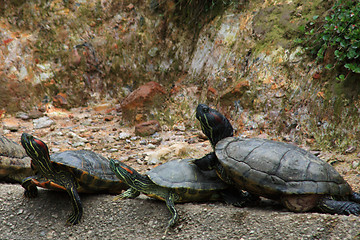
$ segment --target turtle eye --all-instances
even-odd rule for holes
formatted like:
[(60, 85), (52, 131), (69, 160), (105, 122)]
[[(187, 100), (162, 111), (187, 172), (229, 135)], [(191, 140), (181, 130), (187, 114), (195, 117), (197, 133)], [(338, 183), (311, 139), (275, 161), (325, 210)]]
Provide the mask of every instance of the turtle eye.
[(210, 112), (209, 111), (209, 107), (208, 106), (204, 106), (203, 108), (203, 112), (206, 113)]

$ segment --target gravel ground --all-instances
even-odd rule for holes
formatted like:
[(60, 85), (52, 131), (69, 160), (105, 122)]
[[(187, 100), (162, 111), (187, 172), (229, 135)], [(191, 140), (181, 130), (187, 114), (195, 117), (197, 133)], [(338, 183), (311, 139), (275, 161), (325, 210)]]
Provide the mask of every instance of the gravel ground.
[[(40, 189), (38, 198), (26, 200), (23, 196), (23, 188), (17, 184), (0, 183), (0, 190), (0, 239), (161, 239), (356, 239), (360, 231), (360, 218), (355, 216), (343, 216), (314, 213), (306, 213), (298, 214), (289, 212), (280, 205), (265, 199), (255, 207), (238, 208), (218, 202), (176, 204), (180, 217), (178, 224), (164, 236), (164, 233), (170, 214), (164, 202), (151, 199), (143, 195), (135, 199), (113, 201), (114, 195), (102, 195), (81, 194), (84, 210), (82, 222), (75, 226), (65, 226), (66, 220), (71, 211), (69, 197), (66, 193)], [(198, 157), (211, 150), (209, 143), (204, 141), (193, 131), (164, 131), (153, 137), (141, 138), (134, 136), (132, 129), (122, 127), (119, 119), (114, 111), (101, 112), (90, 109), (72, 109), (69, 116), (53, 118), (56, 124), (49, 127), (36, 129), (33, 122), (14, 119), (9, 122), (19, 127), (16, 132), (4, 131), (5, 136), (19, 143), (21, 132), (31, 133), (45, 141), (49, 146), (51, 152), (85, 148), (106, 156), (122, 160), (142, 172), (150, 169), (160, 162), (175, 157)], [(355, 190), (359, 192), (359, 172), (353, 167), (356, 162), (350, 155), (337, 156), (321, 152), (322, 158), (333, 163), (335, 167), (349, 182)], [(159, 162), (150, 163), (151, 159)], [(152, 154), (153, 159), (147, 158)], [(129, 137), (121, 137), (125, 134)], [(160, 139), (160, 143), (155, 139)]]
[(0, 184), (0, 200), (1, 204), (0, 211), (1, 218), (0, 239), (152, 239), (266, 239), (355, 239), (360, 230), (360, 218), (353, 216), (343, 216), (313, 213), (299, 214), (288, 212), (279, 205), (269, 201), (263, 201), (260, 206), (242, 208), (238, 208), (220, 203), (189, 203), (176, 205), (180, 215), (180, 219), (177, 225), (164, 236), (164, 231), (170, 215), (164, 203), (160, 201), (150, 199), (142, 195), (138, 199), (113, 201), (113, 195), (96, 195), (82, 194), (81, 198), (84, 205), (84, 216), (82, 222), (75, 226), (65, 226), (66, 219), (71, 210), (69, 199), (66, 193), (43, 190), (39, 190), (39, 198), (28, 200), (23, 197), (23, 190), (21, 186), (14, 184)]

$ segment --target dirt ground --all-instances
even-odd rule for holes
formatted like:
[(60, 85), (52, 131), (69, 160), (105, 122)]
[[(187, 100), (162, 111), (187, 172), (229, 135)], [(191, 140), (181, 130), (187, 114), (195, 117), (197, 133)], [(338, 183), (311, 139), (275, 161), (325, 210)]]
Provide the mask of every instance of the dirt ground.
[(353, 216), (343, 216), (314, 213), (299, 214), (288, 212), (279, 205), (269, 201), (263, 201), (260, 206), (252, 207), (238, 208), (220, 203), (189, 203), (176, 205), (180, 215), (180, 219), (177, 225), (164, 236), (164, 231), (170, 215), (164, 203), (144, 196), (131, 200), (112, 201), (113, 195), (96, 195), (82, 194), (81, 198), (84, 206), (84, 213), (82, 222), (75, 226), (69, 227), (64, 224), (67, 217), (71, 210), (69, 198), (66, 193), (45, 190), (41, 190), (37, 199), (28, 200), (23, 197), (23, 190), (21, 186), (13, 184), (0, 184), (1, 215), (0, 238), (5, 239), (356, 239), (356, 235), (360, 232), (360, 218)]
[[(39, 189), (39, 198), (27, 199), (23, 196), (23, 188), (18, 184), (0, 183), (0, 239), (186, 239), (357, 239), (360, 232), (360, 218), (355, 216), (344, 216), (314, 213), (291, 213), (278, 204), (264, 199), (257, 206), (240, 208), (218, 202), (176, 204), (180, 217), (179, 222), (164, 236), (165, 227), (171, 215), (163, 202), (151, 199), (143, 195), (135, 199), (113, 201), (114, 196), (103, 194), (96, 195), (88, 194), (80, 194), (84, 209), (84, 214), (80, 224), (73, 226), (65, 226), (66, 220), (71, 211), (69, 196), (65, 193)], [(44, 140), (49, 146), (51, 152), (86, 148), (107, 156), (125, 161), (136, 169), (142, 172), (155, 166), (150, 164), (143, 153), (151, 150), (159, 154), (179, 142), (188, 142), (187, 148), (180, 150), (178, 155), (184, 157), (184, 152), (188, 152), (195, 157), (202, 154), (210, 149), (208, 142), (202, 140), (192, 131), (165, 130), (154, 138), (161, 138), (161, 144), (154, 146), (149, 145), (153, 137), (138, 138), (130, 131), (131, 137), (126, 139), (118, 138), (118, 135), (127, 131), (120, 124), (115, 112), (111, 111), (97, 112), (93, 110), (76, 109), (70, 113), (71, 117), (58, 117), (54, 118), (56, 125), (43, 129), (34, 129), (31, 121), (27, 120), (11, 119), (13, 123), (18, 123), (19, 129), (14, 132), (5, 131), (4, 135), (13, 140), (19, 142), (19, 138), (22, 132), (28, 132)], [(336, 157), (322, 153), (322, 157), (329, 161), (336, 162), (335, 167), (349, 182), (358, 191), (359, 186), (359, 172), (351, 167), (352, 157)], [(75, 135), (68, 132), (74, 133), (84, 139), (90, 139), (82, 146), (74, 147), (78, 140)], [(194, 148), (200, 151), (192, 152)]]

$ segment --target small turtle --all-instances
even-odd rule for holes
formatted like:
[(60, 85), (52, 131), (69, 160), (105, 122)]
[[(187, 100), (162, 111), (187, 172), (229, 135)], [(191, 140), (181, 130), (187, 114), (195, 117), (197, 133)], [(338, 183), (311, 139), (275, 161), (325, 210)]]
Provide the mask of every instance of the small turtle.
[(233, 137), (233, 130), (229, 121), (217, 111), (203, 104), (199, 104), (196, 110), (196, 117), (200, 122), (202, 130), (209, 139), (215, 151), (193, 162), (201, 169), (215, 169), (221, 179), (228, 183), (233, 184), (240, 189), (247, 191), (251, 194), (280, 201), (290, 210), (296, 212), (306, 212), (316, 207), (321, 211), (327, 213), (348, 214), (360, 215), (360, 194), (353, 192), (349, 185), (331, 165), (302, 149), (291, 144), (262, 139), (246, 139)]
[(21, 137), (21, 142), (26, 152), (32, 159), (31, 163), (37, 175), (23, 179), (22, 185), (25, 189), (24, 195), (27, 197), (37, 197), (37, 186), (49, 189), (66, 191), (69, 195), (72, 203), (73, 211), (67, 221), (67, 223), (73, 225), (79, 223), (82, 216), (83, 210), (78, 192), (94, 193), (103, 192), (116, 194), (129, 187), (119, 180), (109, 167), (109, 160), (91, 151), (82, 150), (74, 151), (69, 151), (53, 154), (50, 159), (48, 148), (44, 142), (24, 132)]
[(233, 189), (218, 178), (214, 170), (205, 173), (197, 168), (192, 162), (195, 159), (183, 159), (170, 161), (154, 168), (149, 171), (144, 175), (140, 174), (132, 168), (121, 162), (116, 160), (110, 159), (110, 168), (115, 172), (119, 179), (128, 184), (130, 188), (118, 197), (122, 199), (129, 198), (136, 198), (141, 192), (149, 196), (166, 202), (166, 204), (172, 216), (168, 223), (165, 233), (175, 224), (178, 218), (178, 214), (173, 203), (180, 202), (222, 200), (237, 206), (241, 205), (250, 200), (245, 192), (239, 191)]
[(9, 139), (4, 136), (0, 135), (0, 181), (8, 182), (13, 183), (21, 183), (22, 179), (26, 177), (35, 174), (31, 168), (31, 159), (27, 156), (25, 151), (22, 146), (15, 142)]

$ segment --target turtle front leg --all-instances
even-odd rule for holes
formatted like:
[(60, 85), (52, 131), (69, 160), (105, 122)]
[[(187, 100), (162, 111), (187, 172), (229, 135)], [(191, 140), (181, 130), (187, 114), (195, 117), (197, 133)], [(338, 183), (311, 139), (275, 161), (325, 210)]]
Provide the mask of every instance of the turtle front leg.
[(165, 231), (165, 235), (166, 235), (169, 229), (173, 226), (174, 226), (177, 221), (179, 217), (174, 203), (176, 199), (176, 195), (173, 193), (169, 193), (168, 197), (165, 199), (166, 203), (167, 206), (172, 216), (168, 223), (167, 227)]
[(320, 200), (318, 204), (318, 208), (322, 211), (326, 213), (336, 214), (347, 215), (353, 214), (359, 217), (360, 213), (360, 204), (355, 202), (345, 201), (337, 201), (332, 199), (324, 198), (325, 199)]
[(70, 199), (72, 204), (73, 210), (71, 214), (67, 220), (67, 224), (74, 225), (79, 223), (81, 219), (83, 213), (83, 209), (81, 201), (78, 193), (75, 187), (70, 187), (72, 188), (67, 189), (68, 194), (69, 194), (71, 199)]
[(119, 199), (132, 199), (138, 197), (140, 194), (140, 192), (133, 188), (130, 188), (124, 192), (113, 198), (113, 201), (117, 201)]
[(24, 196), (28, 198), (32, 198), (37, 197), (38, 193), (38, 190), (35, 183), (33, 182), (34, 176), (30, 176), (32, 177), (28, 177), (24, 179), (23, 179), (21, 184), (24, 189), (25, 189), (24, 194)]

